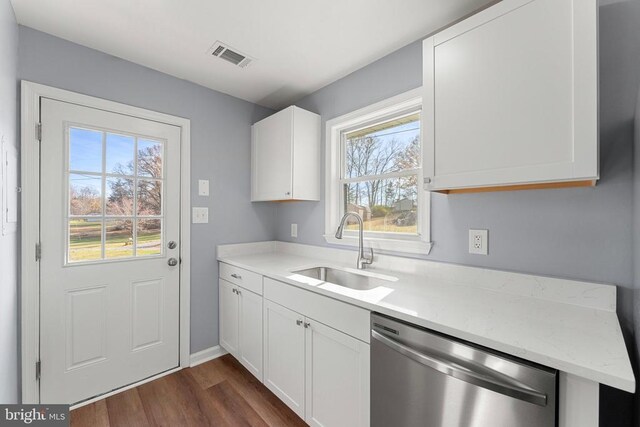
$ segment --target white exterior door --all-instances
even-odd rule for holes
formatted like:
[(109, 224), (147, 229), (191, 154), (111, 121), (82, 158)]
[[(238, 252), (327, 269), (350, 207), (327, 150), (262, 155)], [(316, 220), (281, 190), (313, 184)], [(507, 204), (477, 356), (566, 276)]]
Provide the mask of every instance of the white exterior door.
[(304, 419), (305, 369), (305, 330), (303, 326), (304, 316), (270, 301), (264, 300), (264, 384), (297, 414)]
[(180, 128), (152, 121), (43, 98), (41, 104), (42, 137), (41, 150), (41, 213), (40, 311), (41, 403), (76, 403), (179, 366), (179, 322)]

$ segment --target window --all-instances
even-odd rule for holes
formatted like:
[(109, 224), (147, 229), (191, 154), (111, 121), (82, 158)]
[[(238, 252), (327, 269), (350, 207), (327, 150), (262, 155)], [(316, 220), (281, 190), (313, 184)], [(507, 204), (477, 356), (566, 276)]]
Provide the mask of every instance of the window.
[(113, 132), (70, 126), (68, 130), (68, 162), (67, 177), (68, 181), (67, 244), (66, 258), (69, 263), (158, 255), (162, 254), (163, 188), (163, 158), (164, 146), (162, 142)]
[(325, 238), (330, 243), (349, 245), (357, 244), (357, 222), (349, 222), (342, 240), (335, 239), (334, 233), (340, 219), (348, 211), (356, 212), (362, 217), (367, 244), (378, 249), (416, 253), (428, 253), (430, 248), (429, 209), (429, 194), (422, 189), (421, 101), (420, 90), (414, 90), (327, 122), (327, 164)]

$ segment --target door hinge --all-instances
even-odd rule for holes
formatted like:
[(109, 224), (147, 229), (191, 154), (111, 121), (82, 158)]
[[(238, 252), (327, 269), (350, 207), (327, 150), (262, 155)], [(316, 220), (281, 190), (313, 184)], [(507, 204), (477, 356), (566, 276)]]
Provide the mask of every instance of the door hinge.
[(41, 361), (37, 361), (35, 367), (36, 380), (40, 380), (41, 376)]
[(41, 243), (37, 243), (35, 246), (35, 257), (36, 261), (40, 261), (41, 259)]
[(36, 137), (38, 141), (41, 141), (42, 139), (42, 123), (36, 123)]

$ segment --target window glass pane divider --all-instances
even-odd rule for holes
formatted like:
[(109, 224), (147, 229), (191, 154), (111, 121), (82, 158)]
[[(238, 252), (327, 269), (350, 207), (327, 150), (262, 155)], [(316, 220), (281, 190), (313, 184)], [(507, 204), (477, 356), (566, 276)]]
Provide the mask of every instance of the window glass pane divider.
[(102, 163), (101, 186), (101, 203), (102, 207), (101, 218), (102, 226), (101, 235), (102, 233), (101, 242), (101, 258), (104, 259), (106, 258), (106, 223), (105, 219), (106, 207), (106, 179), (105, 175), (106, 171), (106, 134), (103, 130), (102, 135)]
[(358, 182), (389, 179), (416, 175), (420, 173), (420, 168), (414, 168), (395, 172), (391, 172), (383, 174), (377, 175), (368, 175), (350, 178), (343, 178), (340, 180), (341, 184), (345, 184)]
[(138, 206), (137, 208), (138, 190), (138, 139), (137, 135), (134, 139), (134, 155), (133, 164), (134, 168), (133, 187), (133, 212), (134, 220), (132, 221), (133, 249), (133, 257), (137, 257), (137, 245), (138, 223)]

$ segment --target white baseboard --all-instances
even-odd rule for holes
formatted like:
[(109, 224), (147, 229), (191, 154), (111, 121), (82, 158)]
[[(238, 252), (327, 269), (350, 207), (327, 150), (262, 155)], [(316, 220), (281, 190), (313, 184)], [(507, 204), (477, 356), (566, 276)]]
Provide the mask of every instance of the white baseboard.
[(214, 346), (190, 355), (190, 367), (193, 367), (203, 363), (215, 359), (228, 353), (220, 345)]

